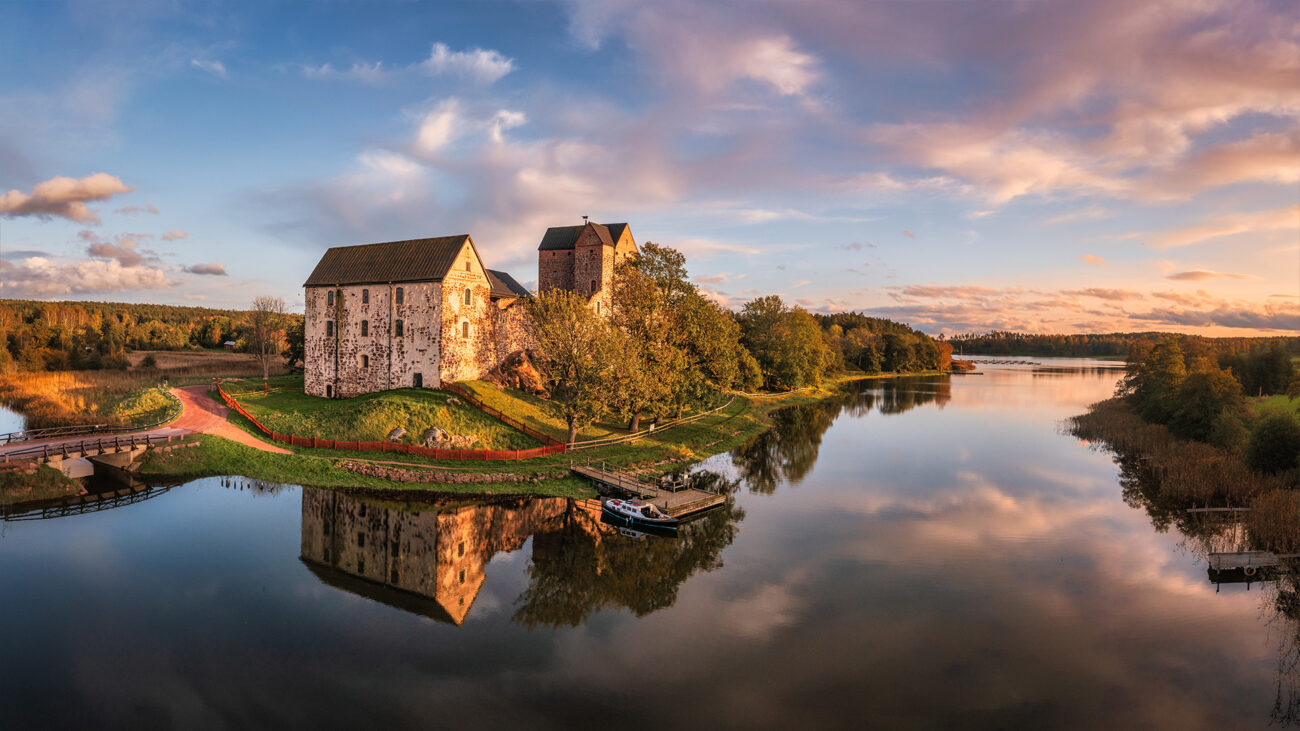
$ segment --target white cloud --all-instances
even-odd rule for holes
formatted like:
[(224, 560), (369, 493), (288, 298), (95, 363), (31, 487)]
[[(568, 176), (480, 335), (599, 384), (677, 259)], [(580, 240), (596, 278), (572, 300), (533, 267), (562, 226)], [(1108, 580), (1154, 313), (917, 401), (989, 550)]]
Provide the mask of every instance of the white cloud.
[(187, 232), (182, 230), (177, 229), (166, 233), (162, 234), (161, 239), (167, 241), (174, 241), (184, 239), (188, 236)]
[(163, 271), (157, 267), (123, 266), (119, 261), (92, 259), (73, 262), (61, 262), (45, 257), (33, 257), (14, 263), (0, 260), (0, 291), (6, 297), (31, 298), (43, 298), (83, 294), (99, 294), (138, 290), (158, 290), (171, 286)]
[(11, 217), (34, 216), (39, 218), (62, 217), (80, 223), (96, 223), (101, 220), (87, 209), (86, 202), (105, 200), (116, 194), (131, 192), (132, 188), (128, 187), (117, 177), (103, 173), (96, 173), (80, 179), (59, 176), (37, 184), (27, 195), (15, 189), (0, 196), (0, 214)]
[(478, 48), (467, 51), (451, 51), (449, 47), (442, 43), (434, 43), (429, 57), (419, 65), (428, 73), (437, 74), (449, 73), (466, 76), (485, 84), (491, 84), (514, 70), (514, 60), (504, 56), (497, 51)]
[(223, 79), (228, 78), (227, 70), (222, 62), (218, 60), (201, 60), (196, 58), (191, 60), (191, 65), (217, 77)]

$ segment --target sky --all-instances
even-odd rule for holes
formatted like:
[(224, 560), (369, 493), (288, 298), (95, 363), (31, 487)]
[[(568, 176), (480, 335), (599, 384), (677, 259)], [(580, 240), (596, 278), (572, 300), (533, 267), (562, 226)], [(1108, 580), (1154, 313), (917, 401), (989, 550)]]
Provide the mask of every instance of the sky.
[(1217, 336), (1296, 334), (1300, 329), (1300, 3), (1231, 0), (1035, 2), (866, 2), (859, 0), (490, 0), (483, 2), (78, 2), (0, 1), (0, 297), (145, 302), (245, 308), (256, 295), (277, 295), (301, 312), (303, 282), (327, 247), (469, 232), (488, 267), (507, 270), (528, 287), (536, 281), (536, 247), (547, 226), (627, 221), (636, 239), (677, 247), (701, 290), (732, 309), (767, 293), (816, 312), (861, 311), (910, 323), (932, 334), (1010, 330), (1036, 332), (1182, 331)]

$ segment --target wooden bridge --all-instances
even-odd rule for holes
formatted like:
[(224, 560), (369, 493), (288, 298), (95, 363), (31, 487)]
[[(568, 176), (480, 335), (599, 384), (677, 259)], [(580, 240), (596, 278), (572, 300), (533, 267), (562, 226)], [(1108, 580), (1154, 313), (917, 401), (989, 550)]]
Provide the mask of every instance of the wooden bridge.
[(607, 469), (602, 465), (583, 464), (571, 466), (573, 472), (592, 481), (599, 487), (614, 491), (633, 495), (651, 502), (670, 516), (681, 519), (699, 514), (725, 504), (725, 495), (685, 486), (685, 482), (673, 483), (662, 483), (658, 486), (640, 481), (633, 475)]
[(20, 449), (5, 451), (3, 455), (3, 463), (8, 464), (15, 462), (33, 462), (62, 468), (65, 461), (81, 458), (87, 458), (94, 462), (125, 469), (138, 454), (159, 443), (171, 441), (177, 435), (143, 434), (122, 435), (35, 445)]

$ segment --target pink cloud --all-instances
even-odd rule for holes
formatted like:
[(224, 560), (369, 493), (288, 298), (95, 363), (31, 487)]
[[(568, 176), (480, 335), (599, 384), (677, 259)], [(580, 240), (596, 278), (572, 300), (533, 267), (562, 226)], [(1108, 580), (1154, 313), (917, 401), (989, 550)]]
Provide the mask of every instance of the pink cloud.
[(1104, 265), (1108, 262), (1104, 258), (1087, 253), (1084, 254), (1079, 258), (1086, 263), (1092, 265)]
[(187, 232), (177, 229), (166, 233), (161, 236), (161, 239), (167, 241), (174, 241), (184, 239), (188, 236)]
[(1230, 213), (1210, 218), (1192, 226), (1177, 229), (1160, 234), (1151, 240), (1151, 246), (1158, 248), (1169, 248), (1185, 246), (1216, 238), (1246, 233), (1259, 233), (1286, 230), (1300, 231), (1300, 205), (1246, 213)]
[(80, 179), (58, 177), (36, 184), (28, 194), (15, 189), (0, 196), (0, 214), (10, 217), (34, 216), (40, 218), (62, 217), (80, 223), (96, 223), (101, 220), (87, 209), (86, 202), (106, 200), (114, 195), (132, 191), (117, 177), (103, 173), (96, 173)]

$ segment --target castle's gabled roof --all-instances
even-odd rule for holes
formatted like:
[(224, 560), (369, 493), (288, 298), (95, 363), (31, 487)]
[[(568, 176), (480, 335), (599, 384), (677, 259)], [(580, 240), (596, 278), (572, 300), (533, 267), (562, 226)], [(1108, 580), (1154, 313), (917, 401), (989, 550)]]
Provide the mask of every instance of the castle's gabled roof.
[(491, 297), (495, 298), (508, 297), (512, 298), (530, 296), (528, 290), (521, 285), (509, 274), (503, 271), (495, 270), (486, 270), (491, 287)]
[[(587, 225), (572, 226), (552, 227), (547, 229), (539, 246), (540, 251), (574, 249), (577, 241)], [(614, 246), (628, 225), (627, 223), (601, 224), (591, 222), (590, 224), (604, 245)]]
[(468, 242), (473, 246), (468, 234), (461, 235), (329, 248), (325, 253), (305, 283), (304, 287), (398, 282), (439, 281), (446, 275), (463, 246)]

